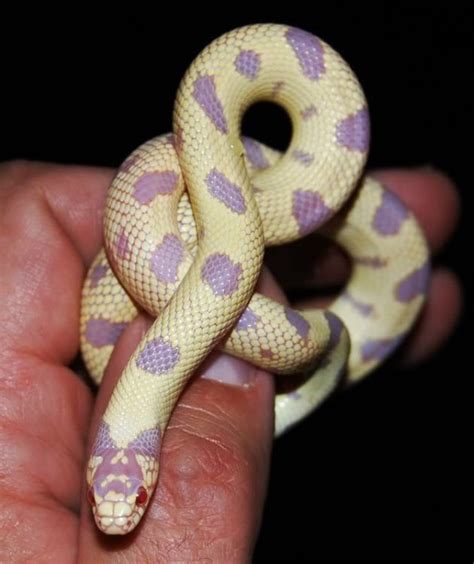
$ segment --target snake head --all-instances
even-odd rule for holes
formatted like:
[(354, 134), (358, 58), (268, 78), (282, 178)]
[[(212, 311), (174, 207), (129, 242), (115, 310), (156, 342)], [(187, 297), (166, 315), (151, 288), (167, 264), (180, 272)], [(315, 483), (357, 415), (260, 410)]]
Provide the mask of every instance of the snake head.
[[(146, 509), (157, 482), (159, 465), (156, 454), (157, 450), (151, 455), (150, 445), (143, 442), (143, 433), (124, 448), (117, 447), (111, 440), (107, 430), (108, 440), (104, 441), (104, 430), (102, 426), (99, 432), (89, 460), (87, 476), (87, 498), (91, 506), (96, 523), (99, 529), (107, 534), (127, 534), (137, 526)], [(149, 443), (150, 436), (146, 436), (147, 441)]]

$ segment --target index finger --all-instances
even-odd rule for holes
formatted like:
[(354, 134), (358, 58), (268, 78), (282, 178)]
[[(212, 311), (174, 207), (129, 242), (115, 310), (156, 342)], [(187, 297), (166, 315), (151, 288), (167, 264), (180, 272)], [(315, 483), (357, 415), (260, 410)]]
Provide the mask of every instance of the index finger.
[(102, 246), (102, 219), (107, 190), (115, 174), (115, 170), (110, 168), (72, 165), (60, 165), (38, 162), (14, 161), (0, 164), (0, 176), (2, 189), (0, 193), (0, 198), (4, 199), (14, 191), (18, 196), (19, 191), (28, 199), (42, 202), (47, 205), (56, 222), (69, 239), (87, 267)]

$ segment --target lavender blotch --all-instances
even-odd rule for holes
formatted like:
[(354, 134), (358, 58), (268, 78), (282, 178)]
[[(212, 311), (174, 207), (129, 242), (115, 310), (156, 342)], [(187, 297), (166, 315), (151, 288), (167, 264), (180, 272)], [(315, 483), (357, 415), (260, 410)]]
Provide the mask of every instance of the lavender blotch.
[(242, 214), (246, 212), (246, 204), (240, 187), (233, 183), (222, 173), (215, 169), (214, 169), (207, 175), (206, 182), (210, 193), (225, 205), (229, 209), (238, 214)]
[(395, 337), (387, 339), (373, 339), (365, 341), (361, 346), (361, 356), (364, 361), (375, 360), (381, 361), (389, 355), (400, 345), (406, 335), (404, 333)]
[(353, 308), (363, 316), (367, 317), (371, 316), (374, 310), (374, 306), (370, 304), (365, 303), (355, 298), (347, 291), (346, 291), (341, 295), (341, 299), (350, 303)]
[(242, 140), (246, 153), (248, 159), (254, 168), (259, 169), (263, 169), (268, 168), (269, 164), (266, 158), (260, 145), (256, 141), (252, 139), (247, 137), (243, 137)]
[(248, 307), (247, 307), (241, 315), (236, 325), (236, 330), (239, 331), (247, 330), (247, 329), (255, 327), (258, 322), (262, 319), (257, 315)]
[(204, 263), (201, 272), (201, 277), (204, 282), (208, 284), (216, 296), (225, 296), (230, 295), (237, 290), (242, 269), (241, 265), (232, 261), (227, 255), (220, 253), (214, 253), (207, 258)]
[(166, 283), (174, 283), (178, 281), (178, 269), (184, 257), (184, 252), (182, 243), (178, 236), (171, 234), (166, 234), (163, 239), (162, 243), (156, 247), (151, 256), (151, 269), (159, 281)]
[(292, 153), (293, 158), (298, 161), (305, 166), (309, 166), (313, 163), (314, 159), (314, 155), (311, 154), (299, 149), (295, 149)]
[(178, 174), (173, 171), (162, 171), (158, 172), (152, 172), (143, 174), (134, 184), (134, 190), (133, 194), (134, 198), (142, 204), (148, 204), (154, 199), (157, 194), (169, 194), (173, 192), (178, 181)]
[(127, 448), (130, 448), (138, 452), (143, 455), (158, 459), (161, 443), (161, 433), (160, 429), (156, 427), (157, 428), (148, 429), (141, 432), (138, 436), (130, 442)]
[(110, 429), (108, 424), (103, 420), (101, 420), (94, 443), (92, 449), (92, 456), (97, 456), (101, 454), (104, 450), (117, 447), (110, 435)]
[(128, 238), (123, 228), (118, 235), (116, 241), (115, 247), (116, 251), (116, 254), (119, 259), (128, 259), (130, 256), (130, 250)]
[(356, 151), (364, 152), (368, 150), (370, 139), (370, 129), (369, 116), (367, 108), (362, 108), (362, 109), (351, 115), (339, 122), (336, 129), (336, 139), (338, 144), (350, 150), (358, 150)]
[(127, 326), (127, 323), (111, 322), (102, 318), (93, 318), (88, 321), (86, 326), (85, 337), (90, 344), (95, 347), (100, 347), (110, 345), (114, 345)]
[(154, 375), (160, 375), (165, 373), (172, 369), (180, 359), (179, 347), (173, 347), (169, 342), (165, 341), (161, 336), (148, 342), (138, 356), (136, 363), (138, 367)]
[(326, 206), (319, 194), (310, 191), (300, 190), (293, 191), (292, 214), (298, 223), (300, 236), (309, 233), (315, 229), (325, 221), (330, 216), (331, 212), (330, 208)]
[(408, 208), (402, 203), (400, 199), (393, 194), (390, 190), (385, 189), (382, 195), (382, 201), (380, 205), (377, 209), (372, 222), (372, 226), (377, 233), (383, 236), (392, 236), (398, 234), (403, 223), (409, 216)]
[(140, 156), (137, 154), (133, 155), (132, 155), (125, 160), (120, 166), (118, 170), (120, 171), (118, 172), (129, 172), (134, 165), (140, 160)]
[(310, 326), (307, 320), (302, 317), (299, 313), (289, 307), (285, 307), (285, 315), (289, 323), (295, 328), (298, 333), (303, 339), (307, 338), (309, 332)]
[(103, 264), (97, 264), (92, 271), (89, 278), (91, 288), (96, 288), (102, 278), (106, 275), (108, 270), (108, 266)]
[(405, 302), (409, 302), (418, 296), (426, 293), (428, 285), (430, 273), (430, 266), (428, 260), (421, 267), (413, 272), (401, 281), (399, 283), (396, 289), (396, 297), (398, 301)]
[(216, 91), (214, 77), (209, 75), (207, 75), (197, 78), (194, 84), (193, 97), (201, 107), (209, 118), (214, 124), (218, 130), (225, 134), (228, 134), (228, 128), (223, 108)]
[(305, 76), (312, 80), (318, 80), (325, 71), (324, 52), (323, 46), (320, 40), (312, 34), (297, 28), (289, 28), (286, 34), (286, 39), (293, 50), (297, 58), (302, 71)]
[(324, 316), (329, 326), (330, 330), (330, 336), (328, 344), (328, 349), (329, 351), (335, 348), (335, 346), (339, 343), (342, 331), (344, 326), (342, 322), (337, 315), (328, 310), (324, 311)]
[(303, 120), (307, 120), (311, 118), (313, 116), (317, 114), (317, 110), (316, 105), (312, 104), (302, 110), (301, 111), (301, 115), (303, 119)]
[(248, 50), (242, 50), (236, 58), (234, 64), (237, 71), (242, 75), (251, 80), (253, 80), (257, 78), (260, 68), (261, 61), (260, 60), (260, 55), (254, 51)]

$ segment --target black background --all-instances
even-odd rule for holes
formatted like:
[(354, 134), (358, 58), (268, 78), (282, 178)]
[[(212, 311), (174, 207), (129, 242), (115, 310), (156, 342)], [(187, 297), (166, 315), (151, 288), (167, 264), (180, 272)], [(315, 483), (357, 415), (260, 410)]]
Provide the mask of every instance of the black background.
[[(173, 98), (181, 76), (197, 53), (215, 37), (241, 24), (272, 21), (295, 25), (319, 35), (343, 55), (356, 72), (369, 100), (372, 122), (372, 145), (368, 167), (432, 165), (449, 173), (459, 186), (463, 201), (463, 220), (452, 242), (434, 262), (450, 265), (461, 277), (466, 291), (471, 289), (467, 207), (472, 165), (471, 2), (371, 2), (291, 3), (286, 7), (260, 9), (233, 2), (206, 6), (176, 5), (156, 13), (138, 5), (122, 6), (105, 16), (92, 11), (57, 8), (54, 13), (28, 11), (3, 18), (1, 159), (19, 158), (116, 166), (145, 139), (170, 130)], [(275, 443), (268, 498), (255, 560), (427, 558), (459, 557), (467, 552), (471, 490), (468, 478), (468, 455), (472, 442), (468, 428), (468, 388), (472, 370), (467, 313), (453, 338), (433, 359), (414, 370), (402, 372), (393, 363), (352, 390), (329, 400), (311, 419)], [(251, 113), (246, 122), (246, 131), (276, 146), (284, 146), (290, 129), (279, 113), (267, 108)]]

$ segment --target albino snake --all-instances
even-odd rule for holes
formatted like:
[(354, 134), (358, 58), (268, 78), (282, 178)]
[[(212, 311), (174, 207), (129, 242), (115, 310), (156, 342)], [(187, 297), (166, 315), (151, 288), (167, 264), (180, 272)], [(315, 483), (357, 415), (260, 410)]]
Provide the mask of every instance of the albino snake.
[[(156, 318), (121, 375), (101, 421), (87, 469), (88, 495), (98, 527), (107, 534), (124, 534), (134, 529), (143, 515), (157, 483), (161, 442), (171, 413), (188, 379), (218, 342), (221, 349), (275, 373), (307, 372), (310, 376), (292, 393), (277, 395), (275, 407), (277, 435), (313, 410), (333, 391), (344, 373), (349, 382), (362, 378), (395, 349), (409, 331), (424, 302), (429, 275), (428, 251), (421, 230), (407, 208), (375, 179), (361, 178), (369, 143), (368, 109), (360, 85), (347, 64), (327, 44), (305, 31), (281, 25), (263, 24), (239, 28), (217, 39), (198, 56), (183, 78), (176, 98), (172, 134), (155, 138), (136, 149), (120, 168), (108, 192), (104, 221), (105, 247), (93, 262), (84, 284), (81, 317), (81, 346), (86, 364), (95, 381), (99, 383), (118, 337), (141, 307)], [(296, 311), (253, 292), (261, 268), (264, 247), (293, 241), (324, 225), (321, 232), (343, 246), (353, 261), (352, 274), (343, 292), (327, 310)], [(294, 126), (291, 142), (284, 155), (253, 140), (240, 137), (241, 118), (249, 106), (259, 100), (271, 100), (286, 109)], [(352, 194), (350, 202), (330, 221)]]

